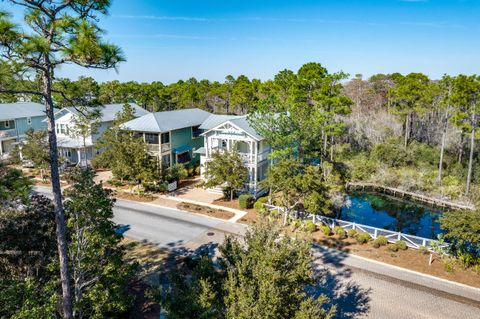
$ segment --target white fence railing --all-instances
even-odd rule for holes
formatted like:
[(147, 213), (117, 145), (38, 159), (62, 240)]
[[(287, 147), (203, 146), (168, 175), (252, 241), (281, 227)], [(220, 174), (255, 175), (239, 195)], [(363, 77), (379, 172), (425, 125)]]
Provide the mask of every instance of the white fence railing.
[[(298, 217), (303, 220), (312, 220), (315, 224), (319, 225), (323, 224), (327, 225), (332, 229), (336, 226), (341, 226), (347, 231), (353, 229), (360, 233), (367, 232), (374, 240), (380, 236), (384, 236), (391, 243), (401, 240), (405, 242), (407, 246), (416, 249), (418, 249), (423, 246), (427, 248), (428, 250), (433, 251), (433, 244), (437, 242), (436, 240), (403, 233), (361, 224), (313, 214), (303, 212), (298, 214)], [(270, 210), (276, 210), (283, 215), (284, 209), (279, 207), (267, 204), (263, 205)]]

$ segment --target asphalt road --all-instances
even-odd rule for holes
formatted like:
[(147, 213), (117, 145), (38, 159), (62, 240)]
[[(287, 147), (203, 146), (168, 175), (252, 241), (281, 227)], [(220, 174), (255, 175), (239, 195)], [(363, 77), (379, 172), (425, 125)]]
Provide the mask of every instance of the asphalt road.
[[(324, 272), (322, 288), (316, 289), (316, 293), (325, 293), (338, 307), (337, 318), (413, 319), (433, 318), (438, 319), (480, 319), (480, 290), (457, 285), (444, 281), (373, 262), (361, 258), (316, 246), (315, 254), (318, 271)], [(226, 234), (241, 234), (246, 230), (243, 225), (230, 223), (172, 209), (126, 201), (118, 200), (114, 210), (114, 221), (120, 224), (129, 225), (130, 229), (124, 235), (139, 240), (144, 240), (173, 249), (185, 249), (193, 250), (205, 244), (221, 242)], [(49, 190), (39, 189), (41, 193), (49, 194)]]

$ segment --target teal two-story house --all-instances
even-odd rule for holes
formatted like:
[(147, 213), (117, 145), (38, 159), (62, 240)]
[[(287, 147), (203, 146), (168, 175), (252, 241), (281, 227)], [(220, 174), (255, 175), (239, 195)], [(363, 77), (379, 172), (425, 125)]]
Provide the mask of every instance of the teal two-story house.
[(39, 103), (29, 102), (19, 102), (15, 103), (10, 103), (0, 104), (0, 157), (7, 156), (16, 144), (24, 139), (26, 131), (30, 129), (39, 130), (46, 130), (47, 128), (45, 109), (45, 106)]
[(184, 109), (180, 110), (151, 113), (132, 120), (123, 124), (122, 129), (133, 131), (141, 135), (147, 145), (149, 153), (158, 157), (164, 167), (169, 167), (176, 164), (194, 164), (199, 163), (199, 155), (194, 152), (205, 145), (200, 125), (212, 114), (203, 110), (194, 108), (196, 109)]

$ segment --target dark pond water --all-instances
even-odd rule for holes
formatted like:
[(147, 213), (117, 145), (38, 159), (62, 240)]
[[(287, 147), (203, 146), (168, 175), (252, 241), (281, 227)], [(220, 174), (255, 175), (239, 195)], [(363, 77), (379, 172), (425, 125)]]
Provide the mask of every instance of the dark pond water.
[(436, 239), (441, 232), (440, 226), (438, 220), (442, 212), (440, 208), (424, 205), (416, 202), (400, 200), (393, 197), (378, 194), (362, 193), (349, 194), (349, 201), (342, 209), (339, 218), (340, 219), (366, 225), (405, 233), (422, 237)]

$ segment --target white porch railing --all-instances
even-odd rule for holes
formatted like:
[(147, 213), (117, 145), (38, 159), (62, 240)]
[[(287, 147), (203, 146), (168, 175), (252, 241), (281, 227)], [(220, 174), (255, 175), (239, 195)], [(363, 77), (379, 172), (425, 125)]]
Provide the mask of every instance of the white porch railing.
[[(393, 243), (400, 240), (405, 241), (408, 247), (418, 249), (422, 246), (426, 247), (429, 251), (433, 252), (433, 244), (437, 242), (436, 240), (403, 233), (379, 228), (347, 221), (337, 219), (308, 213), (297, 214), (301, 220), (312, 220), (315, 224), (319, 225), (323, 224), (327, 225), (332, 229), (336, 226), (341, 226), (347, 231), (350, 229), (354, 229), (361, 233), (368, 233), (374, 240), (380, 236), (383, 236), (387, 238), (388, 242)], [(280, 213), (285, 213), (283, 208), (267, 204), (263, 205), (270, 210), (276, 210)]]
[(16, 129), (10, 129), (6, 130), (0, 130), (0, 138), (11, 138), (16, 137)]

